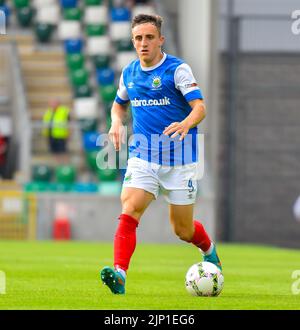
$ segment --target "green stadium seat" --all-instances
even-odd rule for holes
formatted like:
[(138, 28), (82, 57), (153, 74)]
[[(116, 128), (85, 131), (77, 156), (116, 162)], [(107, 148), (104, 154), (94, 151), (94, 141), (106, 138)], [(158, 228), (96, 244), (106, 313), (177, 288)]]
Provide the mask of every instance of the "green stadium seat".
[(53, 26), (49, 24), (41, 23), (37, 23), (35, 27), (35, 33), (38, 40), (40, 42), (44, 43), (49, 42), (52, 35), (53, 30)]
[(28, 27), (31, 25), (34, 14), (34, 12), (33, 8), (29, 7), (23, 7), (17, 10), (17, 18), (20, 25), (20, 26), (24, 27)]
[(108, 169), (110, 168), (104, 169), (99, 169), (98, 167), (97, 171), (97, 175), (99, 180), (102, 181), (115, 181), (117, 179), (118, 175), (118, 170), (116, 169)]
[(113, 103), (113, 101), (109, 102), (105, 102), (104, 105), (104, 109), (106, 116), (110, 116), (111, 114), (111, 110)]
[(30, 5), (30, 1), (28, 0), (14, 0), (15, 7), (18, 8), (28, 7)]
[(74, 91), (75, 98), (83, 98), (92, 96), (92, 89), (89, 85), (85, 84), (86, 85), (75, 86)]
[(26, 183), (23, 187), (23, 190), (26, 192), (43, 192), (47, 191), (47, 189), (48, 183), (44, 182), (28, 182), (30, 183)]
[(99, 150), (95, 150), (97, 151), (86, 151), (86, 161), (89, 167), (92, 171), (96, 172), (98, 168), (97, 165), (97, 161), (96, 163), (97, 156), (99, 152)]
[(84, 55), (81, 53), (77, 53), (73, 54), (68, 54), (66, 58), (68, 68), (71, 70), (75, 70), (83, 68), (84, 64)]
[(57, 166), (55, 171), (56, 181), (60, 183), (66, 183), (70, 184), (75, 182), (74, 181), (76, 180), (76, 175), (77, 175), (75, 167), (70, 165), (64, 165), (60, 166)]
[(122, 186), (121, 182), (115, 181), (111, 182), (101, 182), (98, 186), (98, 193), (103, 196), (119, 196), (121, 192)]
[(100, 86), (99, 89), (99, 93), (101, 97), (103, 102), (110, 102), (114, 100), (116, 95), (117, 89), (115, 85), (111, 84), (111, 85)]
[(79, 120), (80, 126), (80, 128), (82, 132), (93, 132), (97, 131), (98, 126), (98, 122), (97, 119), (81, 119)]
[(106, 118), (106, 129), (108, 132), (111, 127), (111, 117), (109, 114)]
[(58, 192), (56, 193), (70, 192), (72, 190), (73, 184), (69, 183), (61, 183), (51, 182), (46, 186), (46, 190), (50, 192)]
[(52, 178), (53, 172), (50, 166), (46, 165), (34, 165), (32, 169), (32, 180), (38, 182), (50, 182)]
[(97, 6), (102, 4), (103, 0), (84, 0), (86, 6)]
[(89, 24), (88, 26), (87, 24), (85, 31), (87, 36), (101, 36), (105, 34), (106, 32), (106, 26), (101, 24)]
[(73, 86), (77, 86), (86, 85), (88, 84), (88, 71), (84, 68), (80, 68), (82, 69), (78, 69), (71, 72), (71, 81)]
[(116, 48), (118, 52), (123, 51), (130, 51), (134, 49), (133, 44), (131, 40), (132, 39), (123, 39), (116, 41)]
[(65, 20), (69, 20), (80, 21), (82, 17), (82, 13), (80, 9), (81, 8), (76, 7), (74, 8), (68, 8), (64, 9), (63, 13), (63, 17)]
[(96, 68), (97, 69), (101, 68), (105, 68), (109, 67), (110, 63), (110, 59), (109, 55), (97, 55), (93, 57), (93, 61)]

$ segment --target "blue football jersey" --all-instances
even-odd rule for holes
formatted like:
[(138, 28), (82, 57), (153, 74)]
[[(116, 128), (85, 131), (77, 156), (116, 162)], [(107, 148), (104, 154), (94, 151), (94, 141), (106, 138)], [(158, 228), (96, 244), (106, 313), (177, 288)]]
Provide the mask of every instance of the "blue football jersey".
[(124, 68), (120, 80), (119, 87), (115, 101), (120, 104), (131, 103), (133, 123), (133, 137), (130, 142), (129, 149), (129, 157), (135, 156), (143, 159), (147, 161), (169, 166), (182, 165), (197, 161), (197, 127), (191, 128), (183, 141), (179, 141), (179, 136), (171, 138), (162, 134), (165, 128), (173, 122), (180, 122), (186, 118), (192, 110), (188, 102), (197, 99), (203, 99), (202, 94), (196, 82), (191, 69), (188, 65), (178, 58), (164, 53), (161, 61), (153, 67), (142, 67), (138, 59), (132, 62)]

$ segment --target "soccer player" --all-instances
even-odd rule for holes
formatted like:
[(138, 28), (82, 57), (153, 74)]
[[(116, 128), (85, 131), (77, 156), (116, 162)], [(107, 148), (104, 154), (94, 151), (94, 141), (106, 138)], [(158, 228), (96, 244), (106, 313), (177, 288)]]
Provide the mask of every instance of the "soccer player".
[(112, 122), (109, 135), (117, 152), (124, 141), (124, 129), (123, 122), (125, 118), (128, 102), (132, 105), (133, 128), (134, 139), (129, 148), (130, 152), (121, 195), (122, 213), (119, 217), (119, 222), (114, 239), (114, 267), (103, 267), (100, 275), (103, 283), (107, 285), (114, 294), (124, 294), (126, 277), (130, 261), (136, 246), (136, 231), (143, 213), (161, 191), (169, 204), (169, 213), (170, 221), (175, 233), (181, 240), (191, 243), (200, 249), (205, 261), (212, 262), (221, 269), (221, 264), (217, 254), (215, 245), (210, 238), (201, 223), (193, 220), (193, 210), (196, 196), (197, 162), (197, 126), (205, 117), (205, 107), (202, 95), (189, 66), (181, 60), (162, 51), (164, 37), (161, 33), (162, 18), (158, 16), (141, 14), (133, 18), (132, 25), (132, 39), (138, 58), (123, 69), (120, 79), (118, 91), (111, 110), (111, 116)]

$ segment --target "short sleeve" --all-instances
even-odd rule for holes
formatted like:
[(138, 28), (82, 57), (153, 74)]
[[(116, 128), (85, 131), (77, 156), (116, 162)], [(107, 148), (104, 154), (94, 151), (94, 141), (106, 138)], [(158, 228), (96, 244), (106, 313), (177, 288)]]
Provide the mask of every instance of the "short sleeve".
[(185, 63), (179, 65), (176, 70), (174, 74), (174, 78), (175, 86), (182, 94), (188, 102), (193, 100), (196, 99), (203, 99), (202, 93), (194, 77), (191, 69), (189, 65)]
[(115, 102), (116, 102), (122, 105), (122, 104), (126, 104), (129, 100), (129, 99), (126, 87), (124, 83), (123, 75), (123, 71), (120, 77), (119, 85), (117, 93), (115, 100)]

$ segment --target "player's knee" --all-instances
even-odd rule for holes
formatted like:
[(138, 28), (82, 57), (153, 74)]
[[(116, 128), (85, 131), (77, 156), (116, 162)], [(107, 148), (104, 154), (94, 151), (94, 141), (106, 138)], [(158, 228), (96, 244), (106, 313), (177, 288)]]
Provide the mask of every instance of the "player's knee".
[(193, 232), (185, 228), (181, 227), (177, 228), (175, 228), (175, 233), (178, 237), (180, 239), (187, 242), (191, 242), (193, 237)]
[(122, 202), (122, 213), (129, 215), (137, 219), (139, 219), (141, 215), (143, 210), (139, 207), (136, 204), (129, 200)]

